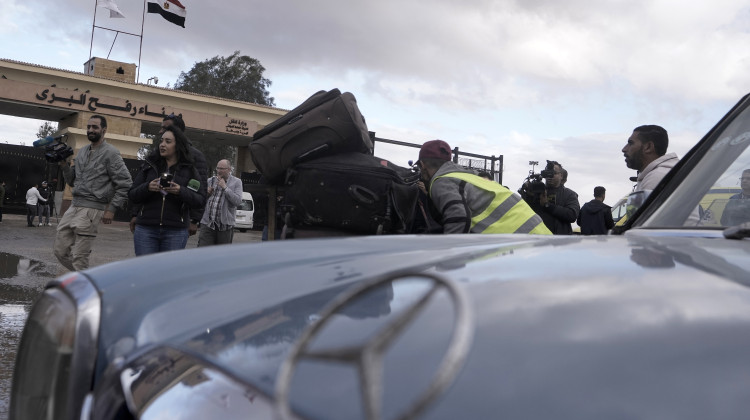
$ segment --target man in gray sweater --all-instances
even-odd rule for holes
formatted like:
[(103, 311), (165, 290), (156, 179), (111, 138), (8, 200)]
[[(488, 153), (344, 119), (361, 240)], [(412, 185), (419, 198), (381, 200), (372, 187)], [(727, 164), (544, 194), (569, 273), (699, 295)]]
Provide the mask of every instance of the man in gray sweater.
[(233, 230), (235, 223), (235, 212), (237, 207), (242, 201), (242, 183), (240, 179), (233, 176), (230, 162), (226, 159), (218, 161), (216, 169), (216, 175), (208, 180), (207, 190), (208, 196), (203, 216), (200, 222), (198, 247), (223, 244), (231, 244), (233, 239)]
[(106, 224), (112, 223), (116, 208), (122, 208), (126, 205), (127, 195), (132, 183), (131, 176), (118, 150), (103, 139), (107, 129), (107, 121), (103, 116), (94, 115), (87, 122), (87, 136), (90, 143), (81, 148), (74, 160), (75, 164), (72, 168), (67, 161), (60, 162), (66, 183), (72, 187), (73, 200), (71, 205), (60, 220), (54, 245), (54, 253), (62, 265), (73, 271), (79, 271), (88, 268), (92, 244), (97, 235), (99, 222)]

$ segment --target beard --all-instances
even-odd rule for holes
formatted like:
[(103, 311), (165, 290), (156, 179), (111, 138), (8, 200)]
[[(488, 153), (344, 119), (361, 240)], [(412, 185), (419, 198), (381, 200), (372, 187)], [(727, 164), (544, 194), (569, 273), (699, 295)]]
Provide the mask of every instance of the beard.
[(625, 161), (628, 168), (640, 171), (644, 160), (642, 150), (638, 151), (631, 156), (625, 156)]
[(101, 134), (91, 133), (87, 133), (87, 137), (90, 142), (98, 142), (101, 138)]

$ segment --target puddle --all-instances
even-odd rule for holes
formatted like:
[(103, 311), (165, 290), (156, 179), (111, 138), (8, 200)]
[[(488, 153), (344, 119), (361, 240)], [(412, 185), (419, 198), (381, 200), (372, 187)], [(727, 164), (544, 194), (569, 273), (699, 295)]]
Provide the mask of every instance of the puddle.
[(28, 313), (32, 304), (43, 290), (44, 278), (50, 278), (55, 276), (46, 271), (43, 262), (8, 253), (0, 252), (0, 420), (7, 418), (11, 383), (15, 363), (16, 351)]
[(36, 299), (40, 293), (42, 293), (43, 288), (39, 288), (29, 287), (25, 285), (14, 285), (0, 282), (0, 316), (2, 316), (5, 305), (31, 305)]
[(54, 277), (54, 275), (45, 271), (44, 266), (40, 261), (31, 260), (22, 256), (1, 252), (0, 253), (0, 279), (9, 279), (20, 276), (29, 276)]
[[(9, 400), (13, 372), (15, 364), (16, 352), (27, 317), (32, 304), (41, 293), (41, 289), (20, 285), (9, 284), (0, 282), (0, 419), (6, 419), (8, 414)], [(4, 258), (4, 263), (8, 260)]]
[(4, 304), (0, 306), (0, 419), (7, 418), (9, 405), (9, 398), (15, 361), (16, 351), (23, 327), (28, 314), (26, 306), (21, 304)]

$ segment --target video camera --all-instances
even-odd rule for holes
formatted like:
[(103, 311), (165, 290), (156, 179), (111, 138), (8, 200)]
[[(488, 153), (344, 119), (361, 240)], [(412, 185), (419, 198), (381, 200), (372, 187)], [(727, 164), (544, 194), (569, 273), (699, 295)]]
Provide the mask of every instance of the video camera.
[(53, 163), (57, 163), (62, 161), (66, 159), (70, 156), (74, 154), (73, 148), (64, 143), (56, 143), (52, 145), (46, 146), (45, 158), (48, 162)]
[(34, 147), (45, 147), (45, 159), (51, 163), (57, 163), (66, 159), (75, 153), (70, 146), (60, 141), (66, 136), (62, 135), (56, 137), (48, 136), (43, 139), (36, 140), (33, 144)]
[(555, 161), (547, 160), (547, 166), (538, 174), (534, 173), (534, 167), (539, 163), (532, 161), (528, 163), (533, 166), (518, 192), (523, 199), (532, 207), (539, 205), (540, 197), (547, 187), (543, 181), (545, 179), (554, 177), (555, 174), (554, 167), (559, 164)]

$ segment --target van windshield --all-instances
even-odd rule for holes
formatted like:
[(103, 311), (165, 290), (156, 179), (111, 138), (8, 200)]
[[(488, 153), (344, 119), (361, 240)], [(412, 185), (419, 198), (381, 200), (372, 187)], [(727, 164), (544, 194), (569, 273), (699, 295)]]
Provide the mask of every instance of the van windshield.
[(252, 201), (242, 200), (241, 204), (237, 207), (237, 210), (240, 210), (253, 211), (253, 203)]

